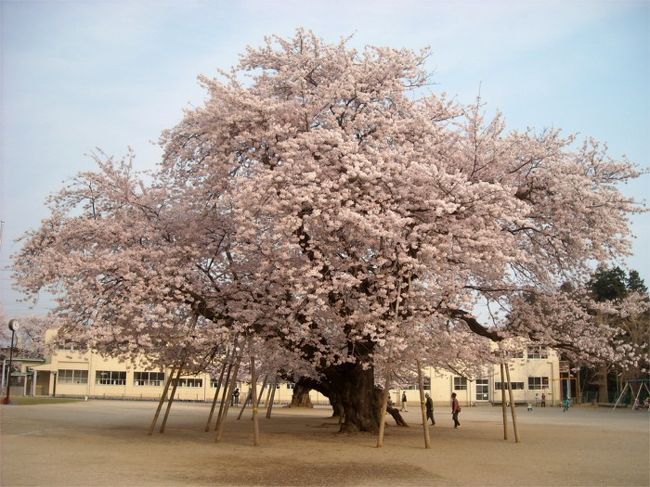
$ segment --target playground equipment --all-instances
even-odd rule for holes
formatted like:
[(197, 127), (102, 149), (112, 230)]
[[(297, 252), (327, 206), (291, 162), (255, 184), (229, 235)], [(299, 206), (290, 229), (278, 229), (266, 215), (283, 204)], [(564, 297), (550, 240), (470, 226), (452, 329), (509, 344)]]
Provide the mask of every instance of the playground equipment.
[[(650, 396), (650, 389), (648, 386), (650, 379), (631, 379), (626, 382), (624, 387), (613, 407), (613, 409), (617, 409), (616, 408), (622, 400), (626, 393), (629, 387), (630, 394), (634, 396), (634, 400), (631, 404), (640, 404), (639, 399), (641, 392), (644, 387), (647, 392)], [(638, 389), (635, 396), (633, 385), (638, 384)]]

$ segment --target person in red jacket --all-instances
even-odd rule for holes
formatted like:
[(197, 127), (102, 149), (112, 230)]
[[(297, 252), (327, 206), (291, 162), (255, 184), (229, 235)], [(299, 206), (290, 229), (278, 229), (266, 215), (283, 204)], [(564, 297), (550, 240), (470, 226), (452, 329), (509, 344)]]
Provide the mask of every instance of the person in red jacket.
[(458, 419), (458, 414), (460, 413), (461, 409), (461, 408), (457, 399), (456, 398), (456, 393), (452, 393), (451, 397), (452, 401), (452, 417), (454, 421), (454, 428), (456, 428), (461, 425)]

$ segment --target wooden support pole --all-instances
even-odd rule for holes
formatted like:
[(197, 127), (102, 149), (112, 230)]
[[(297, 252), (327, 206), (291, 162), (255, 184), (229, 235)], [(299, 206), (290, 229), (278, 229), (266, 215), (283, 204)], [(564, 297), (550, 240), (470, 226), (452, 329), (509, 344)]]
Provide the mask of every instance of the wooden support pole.
[(163, 404), (167, 398), (168, 389), (171, 383), (173, 374), (174, 374), (175, 368), (173, 365), (170, 370), (169, 374), (165, 382), (164, 388), (162, 393), (153, 419), (149, 428), (148, 435), (151, 436), (155, 428), (155, 426), (162, 408)]
[(263, 394), (268, 382), (268, 374), (266, 374), (263, 381), (262, 386), (257, 398), (256, 406), (259, 407), (260, 405)]
[(224, 427), (228, 412), (230, 404), (230, 399), (234, 390), (237, 380), (237, 376), (240, 364), (242, 359), (242, 355), (240, 354), (236, 361), (228, 390), (227, 398), (222, 414), (218, 419), (216, 430), (217, 433), (215, 438), (215, 442), (219, 442), (223, 434)]
[[(268, 382), (268, 374), (266, 374), (261, 389), (257, 396), (256, 406), (259, 412), (259, 409), (263, 394)], [(253, 417), (251, 417), (251, 420), (253, 420)]]
[(172, 389), (163, 420), (159, 431), (162, 435), (164, 432), (169, 414), (175, 395), (182, 369), (183, 364), (179, 364), (178, 368), (176, 372), (176, 379), (173, 384)]
[(515, 440), (515, 442), (519, 443), (519, 437), (517, 427), (515, 405), (511, 385), (510, 377), (510, 373), (508, 364), (504, 364), (508, 386), (509, 398), (513, 425), (513, 429)]
[(251, 390), (250, 388), (243, 403), (237, 418), (237, 420), (240, 420), (246, 407), (252, 396), (252, 383), (251, 386)]
[(233, 352), (230, 359), (227, 370), (226, 375), (224, 382), (225, 386), (224, 386), (216, 423), (215, 424), (215, 432), (222, 416), (225, 407), (225, 403), (230, 401), (230, 397), (226, 397), (228, 393), (229, 389), (230, 380), (231, 374), (233, 367), (235, 358), (235, 351), (233, 347)]
[(417, 366), (419, 387), (420, 401), (420, 406), (423, 424), (423, 428), (425, 447), (427, 449), (431, 448), (430, 438), (429, 433), (428, 422), (426, 416), (426, 405), (424, 393), (424, 389), (422, 371), (421, 364), (419, 360), (417, 360)]
[[(383, 443), (385, 428), (385, 417), (389, 394), (391, 370), (388, 368), (390, 361), (391, 350), (389, 350), (386, 363), (387, 369), (386, 373), (384, 390), (380, 414), (380, 421), (377, 448), (383, 447)], [(397, 319), (399, 315), (399, 309), (401, 293), (402, 280), (398, 274), (398, 279), (397, 294), (395, 302), (394, 315), (395, 319)], [(340, 425), (343, 417), (339, 416), (339, 423)]]
[(271, 383), (269, 383), (269, 387), (267, 391), (267, 393), (264, 404), (267, 408), (268, 410), (269, 399), (271, 395), (271, 393), (275, 385), (275, 382)]
[(266, 414), (266, 419), (270, 419), (271, 417), (272, 410), (274, 401), (274, 398), (277, 386), (277, 374), (274, 378), (274, 380), (273, 385), (271, 391), (270, 399), (268, 403)]
[(219, 393), (222, 386), (222, 382), (227, 365), (230, 353), (230, 350), (228, 350), (225, 357), (219, 376), (217, 384), (208, 419), (205, 426), (204, 431), (209, 432), (212, 420), (218, 398)]
[(388, 400), (389, 395), (390, 379), (390, 372), (386, 372), (385, 382), (381, 405), (380, 418), (379, 431), (377, 443), (377, 448), (383, 447), (384, 434), (385, 428), (385, 421), (386, 411)]
[(253, 446), (259, 446), (259, 426), (257, 402), (257, 377), (255, 367), (255, 356), (252, 348), (250, 338), (249, 343), (251, 374), (251, 399), (253, 422)]
[(506, 387), (504, 373), (504, 364), (502, 359), (500, 366), (501, 388), (501, 401), (503, 421), (503, 428), (504, 440), (508, 440), (507, 427), (507, 412), (506, 408), (505, 387)]

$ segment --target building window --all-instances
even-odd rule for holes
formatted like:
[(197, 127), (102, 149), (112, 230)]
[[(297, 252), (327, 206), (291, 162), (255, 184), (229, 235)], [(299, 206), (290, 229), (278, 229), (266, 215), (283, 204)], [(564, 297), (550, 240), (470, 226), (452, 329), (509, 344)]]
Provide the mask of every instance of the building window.
[(165, 378), (165, 374), (162, 372), (134, 372), (134, 385), (139, 386), (161, 386)]
[(61, 384), (88, 384), (88, 370), (82, 370), (60, 369), (58, 372), (58, 382)]
[(210, 381), (210, 387), (215, 389), (220, 387), (220, 384), (218, 379), (216, 379), (212, 378)]
[(467, 390), (467, 379), (464, 377), (454, 377), (454, 390)]
[[(178, 381), (178, 387), (183, 387), (198, 388), (202, 387), (202, 379), (186, 378), (180, 378)], [(176, 384), (178, 380), (174, 379), (173, 378), (172, 384)]]
[(548, 377), (528, 377), (528, 389), (531, 390), (548, 389)]
[[(524, 388), (524, 382), (511, 382), (510, 385), (512, 390), (523, 390)], [(501, 382), (495, 382), (495, 389), (497, 390), (501, 390), (502, 388), (502, 384)], [(506, 389), (507, 389), (507, 383), (503, 383), (504, 384)]]
[[(431, 378), (427, 376), (423, 376), (423, 390), (431, 390)], [(405, 390), (419, 390), (419, 383), (410, 383), (412, 384), (407, 384), (403, 386), (404, 391)]]
[(508, 359), (519, 359), (524, 358), (524, 351), (522, 350), (511, 350), (505, 352), (505, 357)]
[(126, 371), (96, 371), (96, 384), (105, 385), (126, 385)]
[(548, 351), (546, 347), (531, 347), (533, 348), (528, 348), (527, 355), (528, 355), (528, 359), (547, 359), (548, 357)]

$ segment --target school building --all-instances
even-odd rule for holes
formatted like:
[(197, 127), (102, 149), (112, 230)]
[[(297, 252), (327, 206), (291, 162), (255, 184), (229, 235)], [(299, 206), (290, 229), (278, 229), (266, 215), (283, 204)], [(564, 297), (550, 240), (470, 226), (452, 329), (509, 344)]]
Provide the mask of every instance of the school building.
[[(557, 353), (551, 349), (534, 347), (512, 355), (506, 363), (509, 369), (514, 404), (526, 404), (539, 405), (544, 394), (546, 406), (559, 404), (562, 398), (562, 383), (560, 379), (561, 364)], [(436, 407), (449, 405), (451, 393), (456, 393), (461, 405), (475, 406), (501, 403), (501, 387), (505, 385), (506, 400), (509, 402), (506, 380), (502, 385), (499, 364), (490, 364), (483, 367), (479, 377), (469, 377), (446, 370), (429, 367), (423, 370), (424, 391), (429, 393)], [(419, 389), (417, 384), (410, 384), (401, 389), (391, 390), (391, 399), (399, 405), (402, 392), (406, 393), (408, 403), (419, 403)]]
[[(146, 360), (123, 361), (89, 351), (57, 350), (40, 365), (33, 364), (22, 373), (25, 381), (24, 394), (39, 395), (140, 400), (154, 400), (160, 398), (167, 378), (172, 369), (153, 369)], [(538, 403), (544, 393), (547, 406), (560, 403), (562, 396), (560, 378), (560, 362), (557, 353), (550, 349), (531, 348), (509, 358), (507, 364), (509, 368), (514, 402), (518, 404)], [(501, 381), (499, 364), (485, 366), (479, 377), (467, 377), (460, 374), (429, 367), (424, 369), (424, 388), (431, 396), (436, 406), (448, 405), (451, 393), (455, 392), (460, 403), (464, 406), (498, 404), (501, 400)], [(181, 375), (176, 392), (176, 399), (190, 401), (212, 401), (216, 390), (218, 378), (205, 373), (194, 375)], [(419, 403), (419, 392), (417, 384), (404, 384), (403, 388), (391, 390), (391, 397), (398, 405), (402, 392), (406, 393), (408, 402), (414, 405)], [(284, 382), (277, 384), (274, 399), (275, 404), (290, 403), (294, 384)], [(313, 404), (329, 404), (328, 399), (316, 391), (311, 391), (310, 396)], [(248, 384), (244, 381), (238, 385), (243, 400), (248, 391)]]

